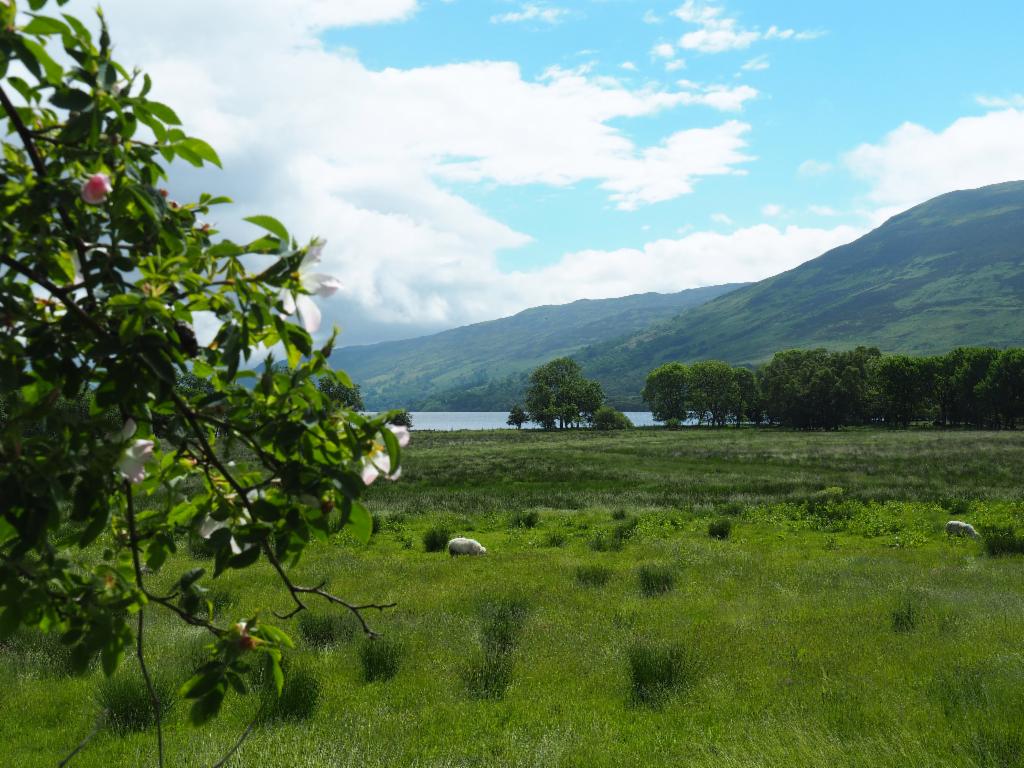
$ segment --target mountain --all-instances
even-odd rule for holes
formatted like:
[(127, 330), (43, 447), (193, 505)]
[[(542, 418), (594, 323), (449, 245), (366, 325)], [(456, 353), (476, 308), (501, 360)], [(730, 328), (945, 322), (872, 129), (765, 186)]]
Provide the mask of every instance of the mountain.
[(664, 362), (715, 358), (735, 364), (758, 364), (782, 349), (802, 347), (849, 348), (858, 345), (876, 346), (884, 351), (926, 354), (943, 352), (960, 345), (1024, 346), (1024, 182), (1013, 182), (946, 194), (906, 211), (852, 243), (837, 248), (790, 271), (733, 292), (620, 340), (595, 344), (575, 355), (588, 374), (601, 380), (610, 398), (621, 406), (640, 406), (639, 394), (646, 372)]
[(474, 324), (415, 339), (341, 348), (331, 355), (331, 364), (346, 371), (361, 387), (366, 407), (374, 410), (400, 406), (416, 410), (505, 410), (522, 395), (523, 382), (531, 369), (553, 358), (573, 354), (585, 347), (629, 335), (739, 288), (743, 283), (693, 289), (671, 294), (648, 293), (611, 299), (577, 301), (569, 304), (532, 308), (506, 318)]

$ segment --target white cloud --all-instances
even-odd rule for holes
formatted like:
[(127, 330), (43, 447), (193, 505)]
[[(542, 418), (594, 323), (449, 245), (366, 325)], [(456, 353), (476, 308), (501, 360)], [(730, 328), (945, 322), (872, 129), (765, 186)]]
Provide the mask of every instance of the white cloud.
[(495, 15), (490, 18), (491, 23), (515, 23), (527, 21), (538, 21), (553, 24), (557, 23), (568, 13), (567, 9), (551, 7), (546, 7), (533, 3), (527, 3), (522, 5), (519, 11)]
[(960, 118), (944, 129), (936, 132), (912, 123), (907, 123), (890, 132), (879, 144), (862, 144), (844, 157), (845, 164), (855, 175), (871, 184), (869, 199), (883, 208), (876, 215), (877, 220), (943, 193), (1001, 182), (1024, 179), (1024, 111), (1009, 109), (989, 113), (983, 116)]
[(651, 56), (659, 58), (671, 59), (675, 54), (675, 49), (670, 43), (661, 43), (654, 46), (651, 51)]
[(1024, 109), (1024, 94), (1013, 94), (1003, 97), (999, 97), (983, 95), (976, 97), (977, 104), (990, 109), (1004, 109), (1009, 108)]
[[(335, 3), (324, 0), (190, 0), (142, 5), (135, 0), (107, 0), (104, 7), (123, 64), (140, 66), (154, 76), (154, 97), (174, 105), (190, 133), (205, 138), (221, 151), (226, 170), (197, 172), (175, 165), (170, 186), (180, 200), (204, 191), (229, 193), (238, 204), (213, 222), (234, 238), (256, 234), (240, 217), (269, 212), (284, 220), (299, 240), (320, 234), (328, 239), (323, 268), (343, 280), (344, 290), (322, 304), (327, 322), (341, 321), (344, 343), (369, 339), (383, 327), (440, 327), (489, 318), (550, 299), (567, 300), (588, 294), (587, 282), (556, 289), (531, 272), (511, 278), (498, 268), (498, 254), (530, 242), (531, 237), (502, 223), (445, 186), (445, 182), (566, 186), (588, 181), (606, 192), (612, 205), (627, 211), (690, 193), (702, 177), (743, 173), (748, 125), (734, 121), (699, 129), (679, 130), (650, 146), (632, 141), (617, 124), (621, 118), (638, 118), (693, 104), (733, 110), (753, 94), (743, 90), (669, 91), (650, 86), (630, 89), (615, 79), (593, 75), (587, 68), (549, 70), (540, 80), (525, 79), (514, 62), (474, 62), (407, 69), (368, 69), (352, 51), (327, 50), (315, 36), (324, 26), (402, 19), (416, 9), (416, 2)], [(626, 264), (620, 274), (619, 291), (631, 293), (630, 270)], [(92, 0), (73, 0), (71, 13), (90, 14)]]
[(539, 271), (509, 275), (510, 290), (539, 297), (543, 302), (555, 303), (584, 298), (612, 297), (645, 291), (676, 291), (684, 288), (740, 281), (755, 281), (795, 267), (837, 246), (851, 241), (862, 234), (862, 230), (847, 225), (824, 230), (789, 226), (781, 229), (766, 223), (724, 234), (706, 231), (690, 233), (678, 239), (657, 240), (638, 248), (628, 248), (611, 251), (589, 250), (568, 254), (558, 263)]
[(761, 210), (762, 214), (766, 217), (772, 218), (780, 216), (783, 212), (783, 207), (777, 204), (765, 204)]
[(832, 217), (839, 216), (840, 212), (829, 206), (815, 205), (811, 205), (808, 210), (815, 215), (823, 217)]
[(630, 61), (624, 61), (620, 66), (621, 69), (634, 72), (638, 71), (638, 68), (636, 64)]
[(699, 91), (699, 93), (693, 94), (682, 103), (708, 106), (723, 111), (741, 111), (745, 102), (756, 98), (759, 94), (758, 90), (748, 85), (743, 85), (731, 87), (722, 85), (703, 85), (687, 80), (681, 80), (676, 82), (680, 88)]
[(744, 71), (760, 71), (767, 70), (770, 66), (769, 57), (766, 55), (761, 55), (750, 60), (743, 64), (741, 68)]
[(725, 213), (715, 213), (710, 216), (713, 222), (720, 224), (730, 226), (733, 224), (733, 220)]
[(672, 72), (677, 71), (686, 67), (686, 61), (683, 59), (673, 59), (667, 62), (666, 62), (664, 67), (667, 72)]
[(821, 36), (822, 32), (810, 31), (799, 31), (772, 26), (764, 32), (758, 29), (746, 29), (740, 26), (737, 19), (726, 15), (722, 7), (695, 0), (688, 0), (672, 14), (686, 23), (696, 25), (698, 29), (685, 33), (678, 42), (680, 48), (708, 53), (718, 53), (749, 48), (752, 44), (761, 40), (806, 40)]
[(647, 10), (644, 14), (642, 18), (643, 22), (647, 24), (660, 24), (663, 20), (652, 10)]
[(815, 176), (824, 175), (828, 173), (833, 169), (833, 165), (827, 162), (810, 159), (801, 163), (797, 170), (800, 175), (808, 177)]

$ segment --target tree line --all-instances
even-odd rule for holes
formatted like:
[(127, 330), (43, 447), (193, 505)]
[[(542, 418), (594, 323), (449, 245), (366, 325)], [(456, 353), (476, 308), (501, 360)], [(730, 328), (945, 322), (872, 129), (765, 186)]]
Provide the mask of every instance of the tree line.
[(944, 355), (920, 356), (881, 353), (877, 348), (860, 347), (835, 353), (824, 349), (783, 351), (775, 354), (771, 361), (756, 370), (712, 360), (686, 364), (671, 361), (649, 372), (642, 394), (656, 419), (670, 424), (691, 419), (717, 426), (746, 423), (774, 424), (801, 429), (834, 429), (844, 426), (877, 424), (904, 427), (915, 421), (928, 421), (940, 425), (1011, 429), (1024, 419), (1024, 349), (957, 348)]

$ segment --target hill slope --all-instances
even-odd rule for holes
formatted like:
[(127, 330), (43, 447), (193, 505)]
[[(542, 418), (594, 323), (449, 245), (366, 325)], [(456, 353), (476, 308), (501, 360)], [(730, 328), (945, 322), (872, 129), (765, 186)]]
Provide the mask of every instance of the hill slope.
[(573, 354), (584, 347), (628, 335), (739, 288), (742, 284), (693, 289), (672, 294), (647, 293), (612, 299), (578, 301), (565, 305), (534, 307), (510, 317), (457, 328), (421, 338), (337, 349), (331, 357), (331, 364), (345, 370), (361, 386), (367, 408), (405, 407), (418, 410), (487, 410), (507, 408), (520, 395), (523, 378), (532, 368), (553, 358)]
[(597, 377), (618, 403), (639, 405), (639, 392), (646, 372), (665, 361), (716, 358), (736, 364), (758, 363), (785, 348), (823, 346), (836, 349), (865, 344), (893, 352), (938, 353), (959, 345), (1024, 346), (1024, 182), (1012, 182), (941, 196), (900, 214), (865, 236), (787, 272), (736, 291), (620, 341), (595, 345), (576, 355), (590, 375)]

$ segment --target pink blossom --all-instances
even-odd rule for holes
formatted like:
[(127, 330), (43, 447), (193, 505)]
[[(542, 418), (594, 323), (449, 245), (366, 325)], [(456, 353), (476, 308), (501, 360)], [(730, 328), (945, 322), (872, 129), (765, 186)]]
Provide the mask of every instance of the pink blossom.
[(102, 173), (98, 173), (91, 176), (83, 184), (81, 190), (81, 197), (88, 205), (99, 205), (105, 202), (109, 194), (113, 189), (108, 176)]

